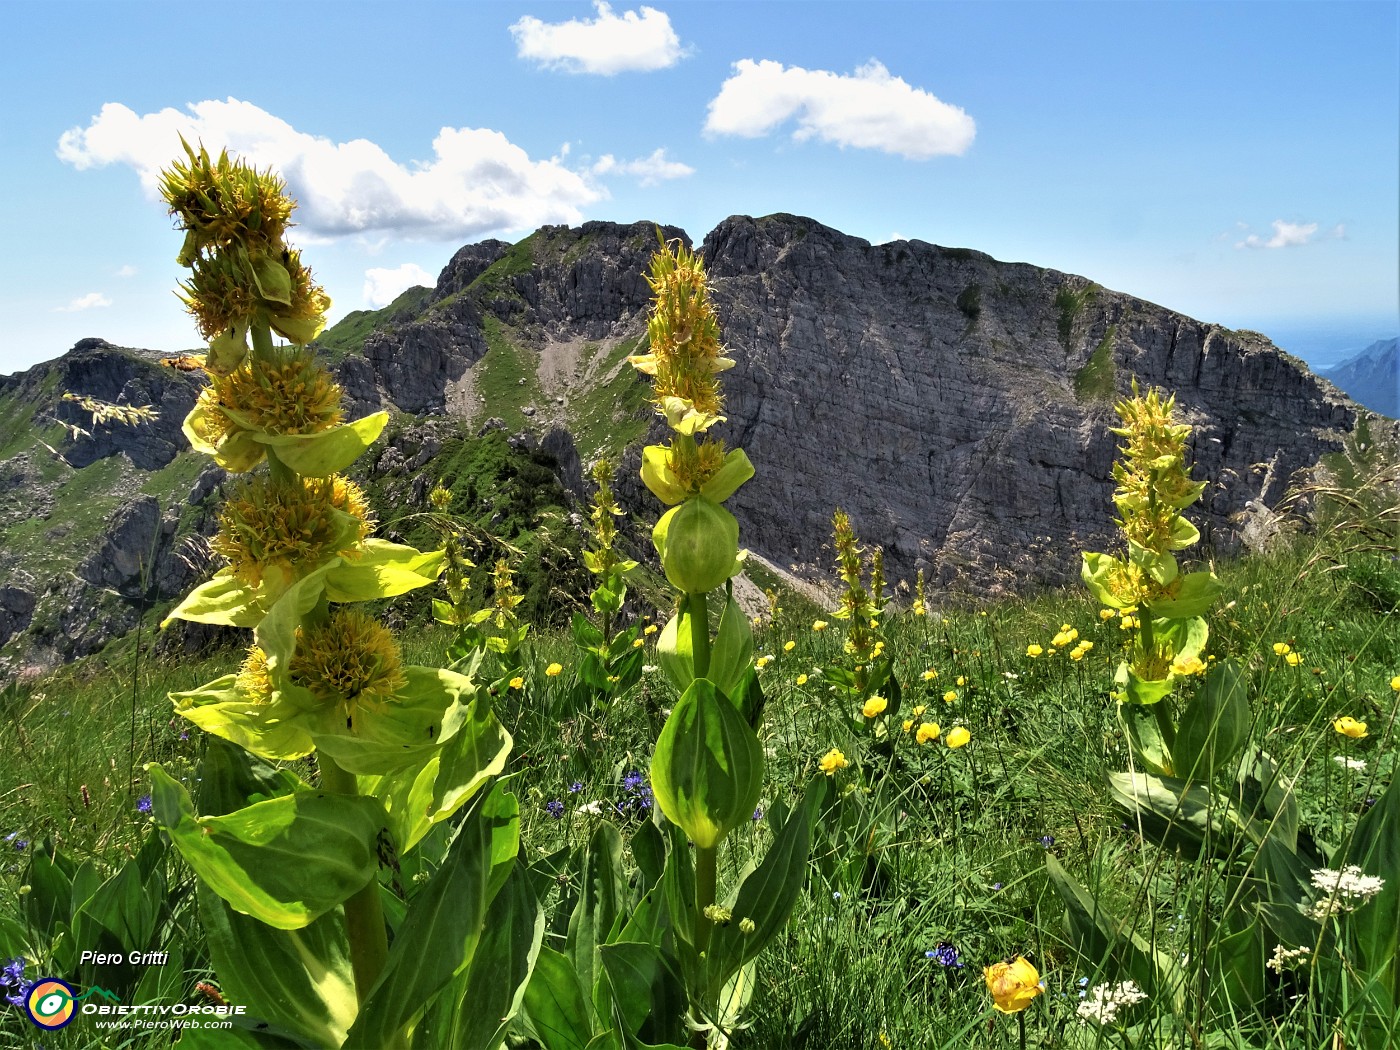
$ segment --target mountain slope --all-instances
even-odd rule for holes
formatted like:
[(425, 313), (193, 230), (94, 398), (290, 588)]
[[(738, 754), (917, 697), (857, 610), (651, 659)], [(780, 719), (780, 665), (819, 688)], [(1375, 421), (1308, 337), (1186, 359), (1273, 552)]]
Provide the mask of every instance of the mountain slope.
[(1393, 418), (1400, 418), (1400, 343), (1400, 339), (1378, 340), (1346, 361), (1318, 373), (1371, 411)]
[[(1136, 380), (1172, 390), (1195, 429), (1196, 476), (1213, 480), (1200, 509), (1202, 533), (1223, 551), (1238, 542), (1231, 518), (1251, 500), (1272, 505), (1295, 472), (1337, 448), (1356, 422), (1355, 405), (1257, 333), (1228, 331), (1062, 273), (917, 241), (872, 245), (806, 218), (727, 218), (702, 242), (722, 331), (738, 366), (726, 374), (726, 441), (747, 449), (758, 475), (731, 499), (746, 544), (780, 566), (804, 566), (825, 577), (832, 507), (846, 508), (864, 542), (886, 548), (888, 578), (910, 580), (921, 567), (934, 583), (983, 593), (1071, 579), (1081, 552), (1110, 543), (1114, 402)], [(386, 406), (399, 416), (392, 433), (451, 435), (370, 452), (369, 468), (395, 478), (393, 516), (413, 512), (439, 476), (452, 485), (451, 465), (438, 451), (482, 430), (503, 430), (515, 451), (548, 464), (578, 494), (581, 466), (603, 452), (621, 458), (616, 489), (639, 523), (654, 520), (657, 507), (637, 478), (640, 442), (659, 428), (628, 355), (645, 347), (649, 290), (643, 275), (657, 239), (653, 224), (588, 223), (578, 228), (547, 226), (514, 245), (493, 241), (461, 248), (432, 289), (412, 289), (385, 310), (351, 315), (321, 340), (355, 414)], [(0, 525), (0, 562), (12, 583), (0, 592), (0, 644), (11, 664), (69, 658), (133, 622), (139, 603), (169, 600), (194, 581), (191, 562), (221, 479), (184, 448), (178, 425), (197, 393), (192, 379), (97, 340), (0, 383), (0, 476), (14, 509)], [(161, 408), (159, 424), (71, 440), (64, 435), (62, 390)]]

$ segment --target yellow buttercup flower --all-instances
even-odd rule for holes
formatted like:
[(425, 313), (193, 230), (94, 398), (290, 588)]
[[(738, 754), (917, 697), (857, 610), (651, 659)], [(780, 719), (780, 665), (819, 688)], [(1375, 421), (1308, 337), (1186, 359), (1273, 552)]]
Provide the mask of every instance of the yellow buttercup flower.
[(862, 710), (864, 717), (869, 718), (873, 718), (878, 716), (886, 710), (888, 703), (886, 698), (878, 694), (874, 694), (865, 701)]
[(762, 655), (755, 659), (755, 665), (757, 669), (764, 669), (772, 661), (773, 657), (770, 655)]
[(1291, 646), (1285, 642), (1277, 642), (1273, 644), (1273, 650), (1276, 655), (1283, 656), (1287, 654), (1291, 651)]
[(1390, 686), (1395, 692), (1400, 692), (1400, 675), (1397, 675), (1390, 680)]
[(1078, 631), (1066, 623), (1057, 634), (1052, 638), (1052, 645), (1058, 648), (1063, 647), (1075, 641), (1078, 637)]
[(937, 739), (942, 731), (937, 723), (924, 722), (919, 727), (916, 734), (916, 742), (922, 745)]
[(1349, 716), (1344, 716), (1334, 721), (1333, 725), (1336, 732), (1353, 739), (1362, 739), (1368, 735), (1367, 722), (1359, 721)]
[(1300, 654), (1296, 652), (1290, 652), (1285, 657), (1285, 661), (1291, 666), (1299, 666), (1302, 662), (1302, 658)]
[(913, 727), (913, 723), (912, 719), (907, 719), (903, 721), (902, 726), (904, 732), (909, 733)]
[(1113, 618), (1116, 614), (1114, 609), (1108, 608), (1101, 608), (1098, 615), (1101, 621), (1106, 621)]
[(828, 625), (827, 621), (821, 620), (815, 620), (812, 625), (812, 630), (819, 632), (827, 629)]
[(955, 683), (957, 686), (962, 687), (966, 685), (966, 678), (963, 676), (958, 676)]
[(1172, 663), (1172, 672), (1180, 676), (1199, 675), (1205, 672), (1206, 666), (1199, 658), (1192, 656), (1184, 659), (1179, 658)]
[(833, 748), (820, 759), (819, 765), (823, 773), (830, 776), (840, 769), (846, 768), (848, 764), (846, 757), (839, 749)]
[(921, 716), (926, 711), (926, 705), (918, 705), (913, 708), (912, 713), (915, 717)]
[(641, 648), (644, 644), (644, 640), (641, 638), (637, 638), (633, 640), (633, 648)]
[(524, 680), (522, 676), (517, 676), (510, 679), (509, 685), (511, 689), (519, 690), (523, 688)]
[(1043, 654), (1044, 650), (1040, 644), (1032, 643), (1027, 646), (1026, 655), (1031, 658), (1036, 658)]
[(948, 703), (955, 702), (958, 698), (958, 694), (953, 690), (949, 690), (943, 694), (943, 700)]
[(548, 665), (546, 669), (545, 674), (550, 677), (555, 677), (562, 673), (563, 668), (561, 664), (555, 662)]
[(795, 681), (798, 686), (802, 686), (806, 684), (809, 679), (806, 673), (798, 675)]
[(658, 629), (655, 624), (649, 624), (644, 628), (643, 633), (645, 635), (650, 635), (656, 633)]
[(932, 668), (927, 668), (922, 674), (922, 679), (925, 681), (930, 681), (936, 678), (939, 672)]
[(1033, 965), (1023, 957), (1018, 956), (1010, 962), (998, 962), (984, 969), (984, 976), (995, 1007), (998, 1011), (1009, 1014), (1017, 1013), (1027, 1008), (1043, 990), (1039, 973)]
[(956, 726), (948, 732), (945, 738), (945, 744), (951, 749), (959, 748), (967, 744), (971, 738), (970, 733), (964, 726)]
[(795, 641), (789, 640), (784, 643), (783, 648), (785, 652), (789, 652), (793, 650), (795, 646)]

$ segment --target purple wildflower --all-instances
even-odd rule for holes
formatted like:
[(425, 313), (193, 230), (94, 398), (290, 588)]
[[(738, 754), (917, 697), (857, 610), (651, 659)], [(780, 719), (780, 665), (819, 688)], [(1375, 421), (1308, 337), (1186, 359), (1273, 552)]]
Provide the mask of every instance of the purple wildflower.
[(138, 812), (143, 814), (150, 813), (152, 809), (152, 795), (146, 794), (137, 799), (136, 808)]
[(764, 816), (764, 811), (762, 806), (755, 808), (752, 819), (755, 822), (762, 820)]
[(583, 783), (576, 781), (569, 785), (568, 792), (572, 794), (576, 794), (583, 790)]
[(952, 945), (946, 942), (940, 942), (938, 946), (934, 949), (925, 952), (926, 959), (938, 962), (942, 966), (950, 968), (963, 968), (965, 964), (961, 961), (959, 951)]
[(1051, 848), (1055, 843), (1055, 839), (1053, 835), (1046, 834), (1040, 838), (1040, 844), (1047, 850)]
[(563, 817), (565, 809), (564, 805), (561, 801), (556, 799), (546, 803), (545, 809), (553, 819), (558, 820)]

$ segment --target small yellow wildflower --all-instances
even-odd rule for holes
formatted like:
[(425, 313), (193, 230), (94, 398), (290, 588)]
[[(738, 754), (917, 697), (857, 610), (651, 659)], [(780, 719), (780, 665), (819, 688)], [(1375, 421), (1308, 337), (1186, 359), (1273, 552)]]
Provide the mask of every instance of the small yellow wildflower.
[(1081, 640), (1078, 644), (1077, 648), (1079, 648), (1086, 653), (1090, 651), (1094, 648), (1094, 642), (1087, 640)]
[(1109, 608), (1101, 608), (1098, 615), (1101, 621), (1106, 621), (1114, 617), (1115, 611)]
[(1291, 666), (1299, 666), (1302, 662), (1302, 658), (1300, 654), (1296, 652), (1290, 652), (1285, 657), (1285, 661)]
[(795, 681), (797, 686), (804, 686), (808, 681), (808, 675), (804, 673), (798, 675)]
[(1361, 739), (1367, 736), (1367, 723), (1355, 719), (1349, 716), (1345, 716), (1335, 720), (1333, 724), (1335, 731), (1352, 739)]
[(1138, 628), (1140, 624), (1137, 617), (1129, 615), (1122, 616), (1119, 626), (1121, 630), (1130, 630)]
[(812, 625), (812, 630), (819, 632), (824, 630), (828, 627), (828, 623), (823, 620), (815, 620)]
[(1027, 646), (1026, 653), (1027, 657), (1036, 658), (1042, 655), (1044, 651), (1042, 647), (1036, 643), (1032, 643)]
[(753, 627), (760, 627), (762, 624), (762, 620), (761, 616), (754, 616), (751, 622)]
[(1206, 665), (1197, 657), (1192, 656), (1184, 659), (1179, 658), (1172, 663), (1172, 673), (1181, 676), (1197, 675), (1205, 673)]
[(1023, 957), (1019, 956), (1010, 962), (998, 962), (984, 969), (984, 976), (995, 1007), (1000, 1012), (1010, 1014), (1017, 1013), (1027, 1008), (1042, 991), (1040, 976), (1036, 968)]
[(949, 690), (944, 693), (942, 698), (945, 702), (950, 703), (955, 702), (958, 698), (958, 694), (953, 690)]
[(883, 1031), (881, 1031), (878, 1036), (881, 1047), (885, 1050), (890, 1050), (893, 1044), (889, 1036)]
[(829, 776), (833, 775), (837, 770), (848, 767), (847, 759), (839, 749), (833, 748), (823, 756), (819, 764), (822, 772)]
[(913, 723), (912, 719), (905, 719), (902, 725), (904, 733), (909, 733), (913, 727)]
[(1052, 647), (1061, 648), (1075, 641), (1078, 637), (1078, 631), (1070, 626), (1066, 624), (1061, 629), (1052, 639)]
[(511, 689), (519, 690), (523, 688), (524, 680), (522, 676), (516, 676), (510, 680), (509, 685)]
[(555, 677), (561, 674), (563, 669), (562, 664), (555, 662), (548, 665), (546, 669), (545, 674), (550, 677)]
[(887, 699), (879, 694), (874, 694), (867, 699), (864, 704), (862, 710), (864, 717), (869, 718), (875, 718), (885, 711), (888, 705)]
[(789, 652), (793, 650), (795, 646), (795, 641), (791, 640), (787, 640), (784, 644), (783, 648), (785, 652)]
[(936, 740), (942, 731), (937, 723), (925, 722), (919, 725), (916, 735), (916, 742), (921, 745)]
[(971, 738), (970, 733), (964, 726), (956, 726), (949, 731), (945, 738), (945, 744), (951, 749), (959, 748), (967, 744)]
[(655, 624), (649, 624), (644, 629), (643, 634), (648, 636), (656, 633), (658, 629)]
[(962, 687), (966, 685), (966, 678), (963, 676), (958, 676), (955, 683), (957, 686)]
[(1275, 654), (1283, 657), (1291, 651), (1291, 646), (1285, 642), (1275, 642), (1272, 647)]
[(1084, 651), (1078, 647), (1077, 647), (1072, 650), (1068, 654), (1071, 660), (1076, 662), (1081, 661), (1084, 655)]
[(1396, 675), (1390, 681), (1390, 686), (1395, 692), (1400, 692), (1400, 675)]
[(641, 637), (633, 640), (633, 648), (639, 648), (644, 645), (644, 641)]
[(770, 655), (765, 654), (758, 657), (755, 661), (756, 668), (763, 669), (772, 661), (773, 657)]
[[(931, 681), (937, 677), (938, 673), (934, 668), (927, 668), (922, 674), (922, 679), (925, 681)], [(1400, 681), (1400, 677), (1395, 680)]]
[(926, 705), (918, 705), (913, 708), (912, 713), (916, 718), (920, 716), (926, 711)]

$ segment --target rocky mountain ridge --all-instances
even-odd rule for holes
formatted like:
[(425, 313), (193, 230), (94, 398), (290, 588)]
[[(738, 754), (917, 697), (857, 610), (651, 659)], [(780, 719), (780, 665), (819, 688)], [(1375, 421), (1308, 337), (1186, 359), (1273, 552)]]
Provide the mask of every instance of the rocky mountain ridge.
[[(743, 543), (777, 563), (827, 575), (830, 515), (837, 504), (848, 510), (864, 543), (885, 548), (889, 578), (910, 580), (921, 567), (933, 584), (986, 593), (1071, 579), (1081, 551), (1111, 542), (1112, 401), (1136, 380), (1173, 390), (1195, 432), (1196, 475), (1214, 480), (1202, 505), (1202, 532), (1222, 550), (1237, 543), (1235, 518), (1248, 502), (1275, 503), (1292, 474), (1338, 446), (1357, 418), (1354, 403), (1257, 333), (1228, 331), (1063, 273), (915, 240), (873, 245), (796, 215), (725, 219), (701, 244), (724, 337), (738, 363), (726, 376), (726, 441), (746, 448), (758, 473), (729, 503), (741, 520)], [(405, 417), (443, 417), (465, 428), (503, 427), (525, 446), (544, 444), (576, 490), (580, 466), (603, 451), (620, 458), (618, 494), (643, 521), (654, 517), (654, 503), (635, 477), (640, 443), (655, 426), (643, 382), (625, 360), (644, 345), (649, 292), (643, 275), (657, 239), (654, 224), (588, 223), (579, 228), (545, 227), (514, 246), (494, 240), (461, 248), (430, 291), (419, 288), (382, 313), (354, 315), (324, 337), (354, 413), (385, 407)], [(80, 565), (126, 566), (143, 544), (165, 564), (141, 592), (147, 602), (172, 597), (195, 576), (174, 567), (183, 538), (208, 528), (207, 507), (220, 479), (183, 449), (179, 423), (196, 394), (195, 382), (136, 353), (87, 340), (58, 361), (0, 380), (0, 409), (15, 408), (0, 434), (0, 485), (29, 516), (0, 524), (0, 563), (21, 583), (0, 594), (0, 644), (15, 659), (40, 634), (52, 640), (64, 607), (81, 606), (96, 630), (132, 620), (133, 585)], [(64, 433), (62, 389), (162, 410), (157, 427), (93, 430), (90, 438)], [(88, 529), (67, 526), (87, 546), (66, 551), (48, 536), (85, 503)], [(36, 550), (61, 569), (45, 583), (34, 570)], [(83, 488), (96, 493), (92, 471), (105, 471), (101, 498), (77, 500)], [(49, 645), (48, 662), (91, 647)], [(392, 447), (370, 455), (399, 470)], [(102, 598), (83, 603), (74, 580)]]
[(1393, 418), (1400, 418), (1400, 339), (1393, 338), (1386, 340), (1377, 340), (1361, 351), (1337, 365), (1321, 370), (1320, 374), (1373, 412)]

